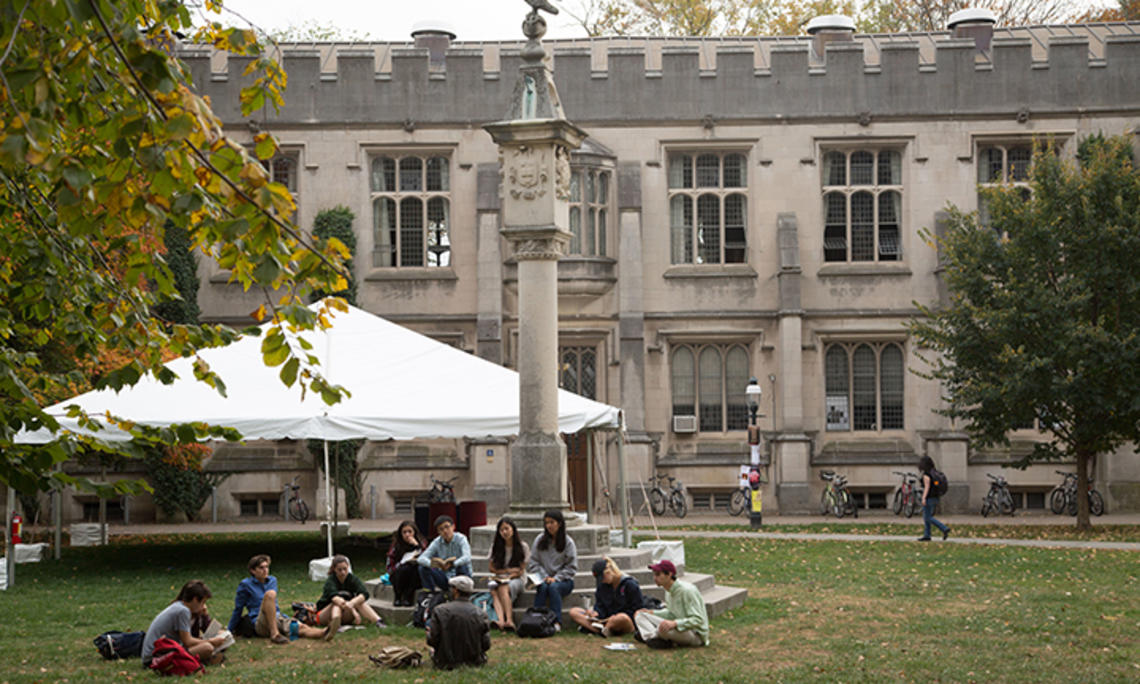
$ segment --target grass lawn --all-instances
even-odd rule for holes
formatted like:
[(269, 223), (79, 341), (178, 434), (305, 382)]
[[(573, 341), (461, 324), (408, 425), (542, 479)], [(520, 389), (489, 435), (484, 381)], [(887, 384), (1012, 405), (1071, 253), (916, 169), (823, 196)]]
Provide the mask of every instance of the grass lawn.
[[(1087, 530), (1079, 530), (1073, 523), (1052, 525), (1007, 523), (999, 524), (951, 524), (953, 537), (970, 538), (1026, 539), (1123, 542), (1140, 542), (1140, 526), (1126, 524), (1106, 525), (1096, 524), (1095, 519), (1092, 528)], [(922, 532), (922, 518), (920, 513), (907, 522), (889, 523), (876, 522), (866, 523), (852, 521), (838, 522), (819, 522), (803, 524), (764, 524), (759, 531), (765, 533), (891, 535), (914, 537)], [(676, 519), (666, 519), (658, 524), (663, 529), (749, 532), (747, 517), (738, 524), (711, 523), (673, 524)], [(650, 530), (642, 528), (638, 530), (648, 534)]]
[[(686, 557), (692, 571), (715, 572), (720, 583), (749, 588), (746, 605), (712, 622), (712, 646), (695, 650), (608, 652), (599, 638), (570, 633), (540, 641), (495, 635), (487, 668), (442, 674), (429, 668), (379, 673), (365, 656), (392, 642), (425, 651), (422, 632), (404, 627), (348, 631), (330, 643), (304, 640), (278, 647), (263, 640), (239, 640), (225, 664), (205, 676), (216, 680), (258, 682), (360, 680), (506, 682), (525, 681), (656, 682), (859, 681), (905, 680), (928, 681), (1136, 682), (1140, 677), (1140, 554), (1129, 552), (864, 542), (820, 542), (744, 539), (686, 539)], [(152, 617), (171, 600), (185, 579), (203, 578), (216, 594), (209, 607), (225, 623), (248, 557), (259, 550), (272, 554), (284, 601), (316, 599), (321, 586), (306, 579), (307, 559), (323, 555), (323, 545), (313, 532), (268, 534), (117, 538), (109, 547), (66, 549), (63, 561), (18, 566), (16, 590), (0, 593), (0, 682), (117, 681), (154, 677), (134, 662), (104, 662), (90, 640), (106, 629), (145, 629)], [(383, 558), (375, 548), (345, 548), (361, 577), (381, 574)]]

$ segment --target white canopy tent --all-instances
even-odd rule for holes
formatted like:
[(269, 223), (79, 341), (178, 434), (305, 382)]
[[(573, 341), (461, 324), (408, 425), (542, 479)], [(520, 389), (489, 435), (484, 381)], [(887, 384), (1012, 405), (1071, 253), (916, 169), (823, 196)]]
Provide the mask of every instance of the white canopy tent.
[[(179, 378), (167, 386), (148, 376), (129, 389), (91, 391), (47, 408), (65, 431), (92, 434), (66, 415), (70, 406), (78, 406), (93, 418), (107, 414), (143, 425), (157, 427), (198, 421), (237, 429), (246, 439), (399, 440), (517, 435), (519, 428), (519, 377), (515, 371), (477, 357), (351, 306), (347, 313), (335, 312), (330, 329), (302, 332), (321, 364), (321, 371), (332, 384), (344, 386), (352, 394), (330, 407), (311, 391), (302, 399), (299, 387), (286, 388), (278, 377), (279, 368), (267, 367), (261, 359), (261, 337), (247, 336), (228, 346), (200, 351), (200, 355), (226, 383), (226, 397), (194, 378), (191, 359), (177, 359), (166, 364)], [(559, 430), (570, 434), (587, 429), (621, 429), (620, 409), (559, 389)], [(17, 436), (24, 443), (47, 443), (57, 435), (42, 430)], [(110, 426), (98, 435), (108, 441), (130, 439), (128, 434)], [(325, 486), (328, 497), (328, 457), (326, 444)], [(329, 555), (333, 551), (329, 524)]]

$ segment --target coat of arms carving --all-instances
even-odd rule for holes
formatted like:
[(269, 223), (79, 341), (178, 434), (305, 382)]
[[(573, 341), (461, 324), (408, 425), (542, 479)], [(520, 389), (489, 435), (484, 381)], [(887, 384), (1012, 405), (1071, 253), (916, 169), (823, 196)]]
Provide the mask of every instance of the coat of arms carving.
[(546, 194), (549, 177), (546, 165), (545, 153), (527, 145), (522, 145), (512, 150), (507, 168), (507, 182), (509, 195), (515, 199), (533, 200)]

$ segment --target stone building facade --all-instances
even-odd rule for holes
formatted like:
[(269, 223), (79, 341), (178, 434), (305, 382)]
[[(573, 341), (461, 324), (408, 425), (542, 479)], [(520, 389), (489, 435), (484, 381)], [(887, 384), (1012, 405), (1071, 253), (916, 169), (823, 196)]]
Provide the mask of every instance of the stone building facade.
[[(1035, 139), (1047, 139), (1067, 158), (1088, 133), (1137, 134), (1140, 127), (1140, 23), (1034, 27), (978, 27), (930, 34), (856, 35), (838, 28), (800, 37), (547, 41), (564, 110), (590, 137), (572, 157), (571, 253), (558, 263), (562, 386), (624, 409), (630, 482), (643, 481), (654, 471), (675, 475), (688, 486), (695, 509), (724, 505), (748, 459), (745, 384), (755, 376), (762, 386), (766, 509), (795, 514), (817, 510), (823, 469), (845, 473), (865, 506), (880, 507), (919, 455), (930, 455), (954, 484), (946, 502), (952, 510), (976, 510), (989, 484), (984, 475), (1013, 460), (1042, 436), (1030, 426), (1013, 434), (1009, 451), (976, 450), (962, 431), (938, 415), (940, 388), (911, 371), (924, 366), (904, 326), (917, 307), (946, 301), (937, 252), (921, 234), (939, 231), (945, 207), (978, 208), (978, 182), (1022, 182)], [(246, 61), (190, 48), (182, 56), (221, 117), (239, 136), (271, 131), (282, 146), (270, 169), (298, 198), (298, 224), (309, 228), (320, 210), (343, 204), (354, 211), (358, 245), (355, 263), (361, 307), (499, 364), (515, 363), (517, 272), (500, 234), (497, 148), (480, 126), (503, 115), (520, 61), (517, 43), (464, 43), (436, 34), (420, 44), (313, 44), (282, 47), (289, 81), (284, 108), (243, 118), (235, 105)], [(458, 496), (506, 504), (509, 478), (505, 443), (367, 443), (362, 450), (366, 512), (405, 510), (428, 489), (430, 476), (457, 477)], [(212, 467), (249, 469), (225, 483), (224, 512), (241, 513), (239, 498), (279, 489), (300, 471), (248, 456), (253, 446), (220, 448)], [(572, 500), (617, 485), (614, 435), (569, 436)], [(199, 303), (206, 319), (246, 325), (258, 302), (204, 262)], [(1140, 460), (1130, 451), (1100, 461), (1096, 478), (1111, 510), (1140, 508)], [(1004, 472), (1023, 506), (1042, 507), (1060, 464)]]

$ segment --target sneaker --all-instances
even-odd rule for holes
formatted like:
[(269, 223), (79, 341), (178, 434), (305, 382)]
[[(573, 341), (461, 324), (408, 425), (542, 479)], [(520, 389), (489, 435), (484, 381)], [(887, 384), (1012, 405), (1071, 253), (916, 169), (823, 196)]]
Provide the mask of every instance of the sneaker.
[(577, 628), (578, 632), (582, 633), (583, 634), (592, 634), (591, 630), (590, 630), (584, 626), (580, 625)]
[(917, 539), (917, 541), (922, 542), (927, 542), (931, 541), (931, 537), (921, 537)]
[(675, 643), (669, 640), (660, 638), (652, 638), (645, 642), (648, 647), (652, 649), (665, 650), (674, 648)]
[(341, 617), (338, 615), (334, 615), (331, 619), (329, 624), (323, 637), (325, 641), (331, 641), (335, 637), (341, 626)]
[(289, 643), (289, 639), (280, 633), (279, 633), (271, 637), (271, 642), (275, 644), (284, 644)]
[(559, 633), (560, 632), (562, 627), (561, 624), (556, 622), (554, 625), (555, 633)]
[(384, 622), (382, 618), (380, 618), (375, 622), (375, 626), (379, 629), (385, 629), (387, 626)]
[(607, 639), (612, 637), (612, 633), (608, 627), (603, 627), (599, 635)]
[(635, 641), (645, 643), (645, 641), (641, 634), (639, 629), (635, 628), (633, 634)]
[(597, 632), (601, 632), (606, 626), (601, 622), (592, 622), (590, 625), (591, 628)]
[(947, 539), (949, 535), (950, 529), (948, 526), (942, 533), (942, 540), (946, 540)]

